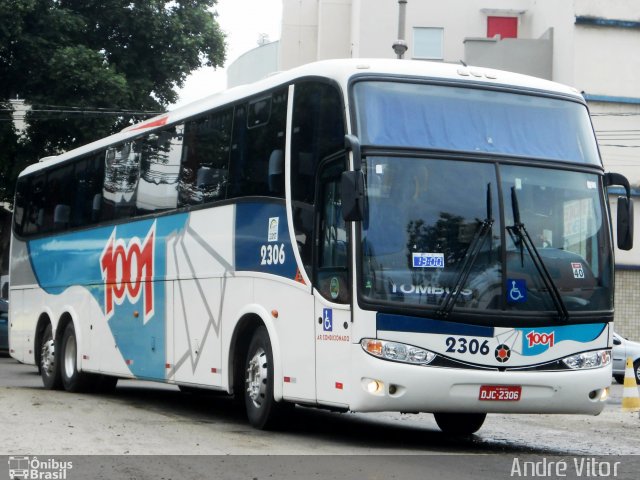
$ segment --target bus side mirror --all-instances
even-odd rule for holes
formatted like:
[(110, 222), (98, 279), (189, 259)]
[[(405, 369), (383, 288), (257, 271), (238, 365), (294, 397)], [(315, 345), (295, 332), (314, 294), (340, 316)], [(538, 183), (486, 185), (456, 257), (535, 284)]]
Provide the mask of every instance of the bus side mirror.
[(607, 187), (614, 185), (620, 185), (625, 189), (626, 195), (618, 197), (617, 210), (617, 245), (620, 250), (631, 250), (633, 246), (633, 202), (631, 196), (631, 189), (630, 184), (627, 178), (621, 174), (608, 172), (604, 176), (604, 186)]
[(346, 171), (342, 173), (341, 184), (342, 213), (344, 221), (359, 221), (363, 220), (364, 214), (364, 173), (360, 170), (355, 171)]
[(633, 226), (634, 222), (633, 213), (633, 200), (625, 196), (619, 196), (617, 203), (617, 245), (620, 250), (631, 250), (633, 246)]

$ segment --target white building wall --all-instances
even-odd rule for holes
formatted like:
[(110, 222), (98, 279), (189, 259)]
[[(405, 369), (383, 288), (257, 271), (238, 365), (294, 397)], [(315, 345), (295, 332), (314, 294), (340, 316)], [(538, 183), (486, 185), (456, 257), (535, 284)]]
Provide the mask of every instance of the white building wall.
[(317, 60), (318, 46), (318, 14), (319, 0), (283, 0), (283, 13), (281, 33), (279, 61), (280, 61), (280, 70), (287, 70), (294, 67)]
[(587, 15), (597, 17), (612, 19), (623, 19), (627, 18), (631, 20), (640, 20), (640, 7), (637, 0), (574, 0), (566, 3), (573, 3), (576, 15)]
[(320, 1), (318, 11), (318, 44), (317, 59), (320, 60), (338, 58), (347, 58), (351, 57), (351, 22), (352, 0), (327, 0), (325, 1)]
[(574, 80), (580, 89), (588, 93), (620, 97), (640, 97), (640, 85), (638, 81), (640, 74), (640, 56), (636, 52), (640, 52), (640, 30), (635, 29), (582, 26), (575, 26), (575, 46), (574, 55), (575, 69)]

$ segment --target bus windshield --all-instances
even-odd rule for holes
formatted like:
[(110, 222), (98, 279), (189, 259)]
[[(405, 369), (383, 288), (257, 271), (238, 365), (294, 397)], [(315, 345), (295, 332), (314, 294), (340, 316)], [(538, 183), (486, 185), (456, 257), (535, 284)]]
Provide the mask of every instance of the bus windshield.
[[(386, 156), (366, 157), (363, 167), (366, 177), (366, 210), (362, 228), (362, 263), (361, 290), (366, 301), (440, 310), (450, 301), (452, 309), (531, 311), (555, 311), (557, 306), (549, 290), (555, 286), (567, 311), (599, 311), (612, 309), (611, 261), (605, 217), (599, 196), (600, 186), (598, 177), (594, 174), (475, 162)], [(529, 251), (514, 231), (514, 207), (511, 202), (513, 190), (517, 199), (520, 221), (533, 241), (533, 251)], [(552, 285), (540, 274), (534, 255), (539, 257), (549, 273)]]
[(363, 81), (355, 84), (354, 93), (359, 134), (363, 145), (373, 145), (498, 154), (600, 165), (597, 148), (587, 109), (579, 103), (562, 99), (475, 88), (383, 81)]

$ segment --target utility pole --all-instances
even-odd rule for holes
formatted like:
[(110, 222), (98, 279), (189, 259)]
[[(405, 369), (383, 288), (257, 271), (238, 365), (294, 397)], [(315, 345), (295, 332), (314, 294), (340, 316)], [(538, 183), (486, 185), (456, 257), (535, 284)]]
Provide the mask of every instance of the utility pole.
[(398, 33), (398, 39), (394, 43), (392, 47), (397, 56), (398, 60), (404, 58), (404, 55), (408, 48), (405, 38), (406, 9), (407, 0), (398, 0), (399, 8)]

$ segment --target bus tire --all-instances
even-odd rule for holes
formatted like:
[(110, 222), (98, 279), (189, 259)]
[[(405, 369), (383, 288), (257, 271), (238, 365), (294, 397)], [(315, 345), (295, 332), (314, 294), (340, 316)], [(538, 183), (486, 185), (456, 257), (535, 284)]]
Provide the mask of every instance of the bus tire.
[(273, 397), (274, 381), (273, 356), (271, 344), (266, 327), (260, 326), (255, 330), (247, 352), (244, 368), (244, 381), (243, 388), (246, 413), (250, 424), (257, 429), (272, 429), (277, 425), (282, 409), (282, 405), (276, 402)]
[(456, 413), (440, 412), (438, 413), (434, 413), (436, 423), (443, 433), (453, 435), (470, 435), (478, 431), (482, 426), (486, 418), (487, 413)]
[(78, 346), (73, 323), (69, 322), (65, 328), (61, 342), (60, 371), (63, 385), (65, 390), (69, 392), (78, 392), (90, 390), (93, 385), (94, 376), (78, 370), (77, 360)]
[(44, 387), (46, 390), (58, 390), (62, 389), (61, 371), (59, 359), (56, 355), (56, 350), (59, 346), (54, 339), (52, 327), (50, 323), (48, 323), (42, 334), (39, 347), (40, 351), (39, 368)]

